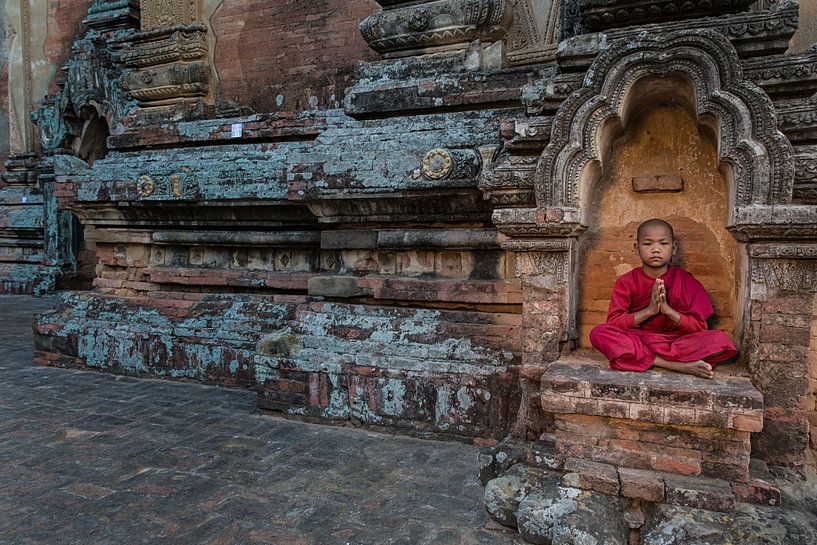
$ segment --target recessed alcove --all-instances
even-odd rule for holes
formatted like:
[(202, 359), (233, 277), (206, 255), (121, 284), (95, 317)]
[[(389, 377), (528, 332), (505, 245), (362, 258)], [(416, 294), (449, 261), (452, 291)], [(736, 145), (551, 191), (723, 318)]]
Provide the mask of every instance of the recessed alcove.
[(616, 278), (641, 264), (634, 248), (636, 228), (640, 222), (655, 217), (667, 220), (674, 226), (679, 250), (672, 264), (685, 268), (705, 285), (716, 310), (710, 326), (721, 329), (734, 337), (739, 331), (741, 267), (738, 244), (726, 228), (731, 207), (729, 165), (719, 164), (717, 124), (711, 119), (697, 117), (695, 109), (695, 92), (689, 79), (680, 74), (666, 77), (647, 76), (635, 81), (625, 95), (620, 115), (610, 118), (599, 128), (595, 142), (598, 160), (584, 168), (580, 199), (586, 212), (587, 231), (580, 238), (579, 293), (577, 312), (579, 347), (589, 348), (588, 332), (596, 325), (605, 322), (611, 291)]

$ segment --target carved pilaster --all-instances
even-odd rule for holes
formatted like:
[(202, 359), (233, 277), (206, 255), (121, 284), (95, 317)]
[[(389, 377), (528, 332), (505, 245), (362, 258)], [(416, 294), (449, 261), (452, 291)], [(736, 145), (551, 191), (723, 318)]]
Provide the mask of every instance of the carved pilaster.
[(386, 57), (414, 55), (444, 49), (465, 49), (471, 41), (495, 42), (501, 39), (509, 30), (513, 14), (510, 0), (451, 0), (413, 1), (382, 0), (383, 12), (371, 15), (360, 24), (360, 31), (370, 47)]
[(182, 104), (194, 112), (203, 106), (203, 100), (209, 93), (210, 71), (207, 50), (206, 27), (198, 23), (188, 25), (177, 25), (135, 34), (118, 44), (121, 49), (119, 59), (130, 72), (120, 78), (120, 85), (138, 104), (141, 109), (175, 107)]

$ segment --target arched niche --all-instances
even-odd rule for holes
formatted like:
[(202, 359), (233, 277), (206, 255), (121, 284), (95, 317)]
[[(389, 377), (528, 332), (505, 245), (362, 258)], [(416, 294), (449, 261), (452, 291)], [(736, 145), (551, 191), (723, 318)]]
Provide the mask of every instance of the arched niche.
[[(744, 79), (739, 59), (733, 47), (723, 35), (709, 31), (679, 31), (657, 36), (647, 34), (606, 44), (587, 72), (583, 85), (566, 99), (553, 120), (551, 138), (537, 166), (534, 181), (537, 209), (564, 209), (586, 226), (589, 191), (605, 162), (605, 154), (610, 148), (607, 137), (620, 131), (635, 111), (633, 95), (646, 92), (656, 97), (672, 91), (671, 85), (680, 78), (687, 81), (693, 92), (678, 91), (678, 98), (709, 132), (716, 135), (719, 166), (729, 179), (731, 200), (728, 224), (732, 223), (740, 207), (791, 203), (793, 180), (793, 155), (791, 144), (777, 129), (775, 109), (769, 97), (758, 87)], [(636, 84), (644, 78), (667, 78), (666, 87)]]
[[(564, 218), (562, 224), (543, 222), (530, 229), (552, 236), (564, 231), (577, 238), (580, 251), (571, 266), (573, 274), (571, 314), (569, 337), (586, 343), (587, 329), (606, 312), (606, 302), (588, 295), (589, 290), (602, 290), (608, 295), (615, 277), (638, 263), (629, 237), (640, 221), (657, 216), (675, 222), (683, 247), (679, 262), (700, 276), (713, 295), (721, 321), (720, 326), (739, 337), (746, 305), (742, 293), (746, 268), (741, 249), (727, 229), (736, 225), (741, 211), (755, 207), (791, 203), (793, 180), (793, 154), (791, 144), (778, 130), (773, 102), (760, 88), (744, 79), (738, 56), (729, 41), (720, 33), (698, 30), (652, 35), (646, 32), (632, 38), (600, 44), (600, 52), (585, 75), (582, 85), (563, 102), (553, 120), (550, 140), (537, 165), (534, 180), (537, 218)], [(630, 195), (633, 177), (669, 174), (685, 179), (686, 192)], [(681, 168), (673, 161), (686, 153), (695, 153), (698, 170), (693, 174), (662, 172), (659, 168)], [(592, 270), (593, 251), (603, 252), (606, 260), (619, 260), (609, 271)], [(685, 136), (672, 141), (651, 142), (647, 132)], [(658, 142), (666, 148), (664, 165), (642, 160), (655, 156)], [(716, 267), (723, 272), (715, 278), (706, 278)], [(596, 312), (595, 318), (582, 314)]]
[(708, 116), (698, 117), (695, 107), (695, 88), (684, 74), (673, 73), (665, 76), (648, 75), (636, 80), (625, 93), (620, 116), (612, 116), (600, 127), (595, 145), (598, 158), (588, 165), (580, 201), (587, 203), (585, 219), (587, 227), (580, 240), (578, 287), (578, 333), (580, 346), (589, 347), (588, 335), (593, 326), (604, 322), (614, 281), (618, 276), (641, 264), (634, 250), (635, 232), (639, 222), (658, 216), (672, 223), (679, 241), (678, 254), (672, 263), (690, 271), (707, 287), (716, 310), (714, 326), (736, 336), (741, 309), (737, 287), (741, 280), (738, 244), (726, 228), (731, 204), (729, 165), (719, 161), (717, 124)]

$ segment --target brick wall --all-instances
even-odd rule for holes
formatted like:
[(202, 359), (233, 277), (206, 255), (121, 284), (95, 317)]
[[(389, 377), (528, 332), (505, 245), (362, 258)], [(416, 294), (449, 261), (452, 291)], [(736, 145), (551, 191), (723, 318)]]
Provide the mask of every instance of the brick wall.
[[(701, 136), (694, 119), (678, 106), (661, 106), (651, 110), (635, 121), (614, 146), (610, 168), (594, 189), (595, 193), (591, 198), (592, 226), (583, 241), (580, 282), (579, 321), (581, 346), (590, 346), (588, 336), (592, 327), (605, 321), (610, 295), (615, 279), (641, 263), (633, 247), (636, 228), (640, 222), (653, 217), (665, 219), (673, 225), (679, 244), (679, 253), (673, 264), (684, 267), (699, 279), (707, 288), (716, 310), (715, 326), (732, 334), (735, 328), (734, 315), (736, 260), (736, 244), (731, 234), (726, 231), (728, 198), (724, 181), (717, 169), (715, 145)], [(653, 175), (675, 175), (684, 179), (684, 188), (682, 192), (638, 193), (633, 190), (632, 179)]]
[(48, 34), (44, 47), (46, 58), (56, 65), (60, 65), (66, 61), (70, 53), (73, 41), (85, 33), (87, 29), (82, 23), (92, 2), (91, 0), (57, 0), (48, 3), (48, 18), (47, 22)]
[(373, 0), (352, 0), (340, 3), (323, 0), (241, 0), (222, 4), (211, 20), (216, 39), (215, 62), (220, 82), (220, 100), (248, 106), (257, 111), (294, 110), (335, 107), (342, 104), (344, 89), (351, 84), (351, 73), (356, 61), (377, 59), (376, 53), (369, 49), (358, 30), (359, 22), (380, 8)]

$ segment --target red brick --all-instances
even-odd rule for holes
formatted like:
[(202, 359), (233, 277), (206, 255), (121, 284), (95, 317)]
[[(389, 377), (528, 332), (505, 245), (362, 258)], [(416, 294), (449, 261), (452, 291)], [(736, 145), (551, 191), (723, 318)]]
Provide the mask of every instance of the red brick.
[(760, 479), (752, 479), (749, 483), (732, 483), (731, 487), (734, 493), (741, 501), (763, 505), (778, 506), (782, 506), (782, 500), (780, 490), (773, 483)]
[(721, 480), (696, 477), (685, 477), (668, 474), (665, 478), (665, 499), (667, 503), (684, 506), (719, 511), (730, 511), (734, 506), (735, 498), (729, 483)]
[(618, 495), (619, 489), (618, 473), (615, 467), (611, 465), (574, 458), (568, 458), (565, 462), (564, 468), (566, 473), (563, 477), (562, 482), (565, 486), (569, 486), (597, 491), (605, 494), (614, 495)]
[(659, 474), (652, 471), (634, 469), (620, 467), (618, 471), (622, 496), (654, 502), (659, 502), (664, 499), (665, 491), (664, 478)]

